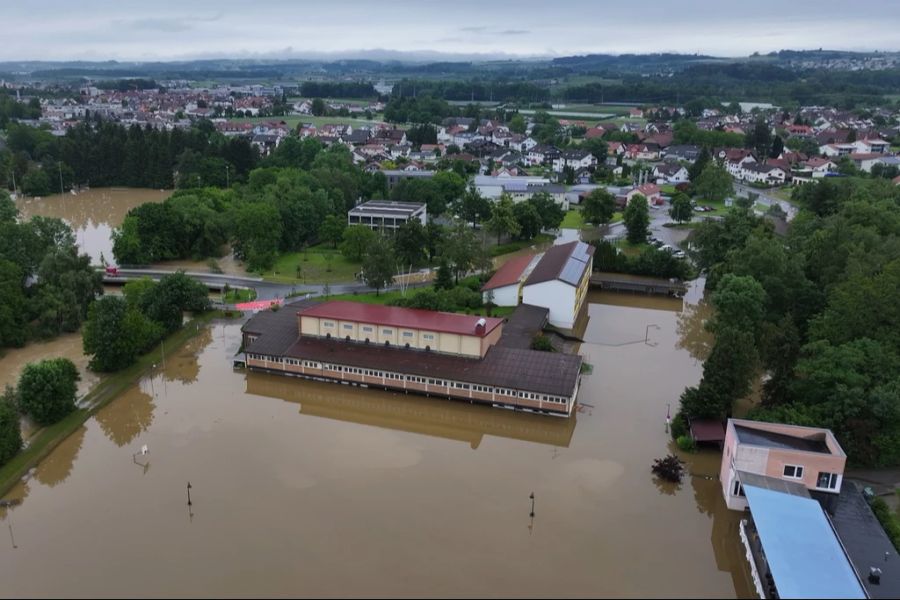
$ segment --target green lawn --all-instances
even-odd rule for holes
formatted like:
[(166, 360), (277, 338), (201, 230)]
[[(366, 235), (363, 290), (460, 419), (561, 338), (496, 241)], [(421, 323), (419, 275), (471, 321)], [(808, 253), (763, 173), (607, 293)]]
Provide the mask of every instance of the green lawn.
[(673, 195), (677, 192), (675, 185), (669, 184), (664, 184), (660, 186), (659, 185), (661, 193), (669, 195)]
[(559, 228), (576, 229), (581, 229), (584, 225), (584, 220), (580, 209), (571, 209), (565, 214), (565, 218)]
[(770, 189), (765, 192), (768, 195), (787, 201), (791, 201), (792, 192), (794, 188), (790, 186)]
[(628, 256), (637, 256), (652, 246), (646, 243), (633, 244), (624, 238), (614, 241), (615, 246), (621, 249), (624, 254)]
[[(350, 261), (337, 250), (328, 250), (321, 248), (304, 252), (293, 252), (280, 255), (273, 268), (261, 274), (266, 280), (282, 283), (301, 284), (343, 283), (355, 281), (355, 276), (361, 269), (361, 264)], [(298, 275), (298, 266), (300, 270)]]
[(222, 296), (222, 301), (227, 304), (231, 304), (247, 302), (255, 300), (257, 296), (256, 290), (250, 289), (244, 289), (238, 288), (236, 289), (230, 289), (227, 293)]

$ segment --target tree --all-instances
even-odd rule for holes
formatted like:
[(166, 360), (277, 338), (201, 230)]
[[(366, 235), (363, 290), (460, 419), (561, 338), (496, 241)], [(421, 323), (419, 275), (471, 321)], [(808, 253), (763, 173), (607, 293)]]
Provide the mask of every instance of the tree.
[(37, 316), (39, 333), (45, 336), (54, 336), (64, 331), (71, 332), (76, 331), (86, 317), (90, 303), (102, 292), (102, 276), (90, 265), (91, 259), (87, 254), (78, 255), (75, 247), (71, 246), (65, 249), (51, 251), (44, 257), (38, 270), (38, 282), (35, 288), (35, 297), (31, 308)]
[(559, 203), (555, 201), (551, 195), (545, 192), (539, 192), (532, 195), (527, 201), (527, 203), (533, 205), (541, 221), (541, 228), (544, 230), (557, 230), (565, 217), (565, 213)]
[(75, 409), (76, 385), (80, 378), (77, 368), (70, 360), (63, 358), (56, 358), (26, 365), (20, 377), (17, 389), (21, 410), (41, 425), (49, 425), (57, 422)]
[(518, 225), (519, 232), (519, 236), (524, 239), (532, 239), (541, 232), (542, 224), (541, 218), (537, 210), (534, 205), (528, 202), (521, 202), (513, 206), (513, 214)]
[(651, 470), (656, 476), (667, 481), (675, 483), (680, 483), (683, 477), (684, 467), (682, 462), (675, 454), (670, 454), (663, 458), (655, 459), (653, 464)]
[(312, 114), (316, 116), (320, 116), (324, 115), (326, 111), (326, 107), (324, 101), (320, 98), (314, 98), (311, 105), (311, 110)]
[(458, 283), (460, 276), (468, 272), (473, 266), (476, 260), (478, 252), (481, 247), (473, 231), (463, 221), (457, 221), (446, 236), (441, 251), (442, 258), (447, 260), (452, 267), (456, 282)]
[(22, 444), (19, 415), (17, 409), (17, 399), (15, 390), (8, 385), (0, 398), (0, 468), (20, 451)]
[(425, 250), (427, 242), (425, 228), (418, 219), (409, 219), (397, 229), (394, 241), (394, 250), (401, 267), (413, 266), (414, 267), (420, 265), (423, 261), (425, 257)]
[(693, 212), (691, 200), (686, 194), (678, 192), (672, 199), (669, 215), (673, 220), (680, 223), (690, 221), (693, 217)]
[(247, 261), (248, 270), (259, 271), (267, 269), (274, 263), (282, 231), (282, 221), (278, 211), (274, 206), (264, 203), (255, 202), (243, 204), (234, 211), (232, 218), (232, 228), (234, 236), (234, 251), (236, 256)]
[(51, 181), (45, 170), (40, 168), (36, 168), (28, 171), (21, 185), (24, 193), (30, 196), (46, 196), (53, 193), (53, 189)]
[(345, 219), (337, 215), (327, 215), (319, 228), (319, 237), (323, 242), (330, 243), (333, 248), (337, 248), (337, 244), (342, 241), (344, 231), (347, 226)]
[(474, 225), (479, 222), (490, 217), (492, 207), (490, 201), (481, 195), (474, 186), (470, 186), (460, 199), (454, 203), (453, 207), (456, 215), (466, 221)]
[(497, 202), (492, 206), (490, 219), (485, 224), (485, 228), (488, 232), (497, 234), (497, 243), (499, 244), (502, 235), (515, 236), (520, 232), (521, 228), (516, 218), (512, 199), (508, 194), (503, 194)]
[(130, 308), (124, 298), (112, 296), (104, 296), (97, 300), (90, 306), (87, 320), (82, 330), (84, 354), (92, 356), (89, 366), (95, 371), (108, 372), (118, 371), (132, 364), (138, 355), (158, 341), (163, 336), (163, 327), (146, 318), (137, 308)]
[(524, 134), (526, 130), (527, 126), (525, 119), (521, 114), (516, 113), (509, 121), (508, 126), (511, 132), (520, 134)]
[(0, 224), (15, 224), (18, 216), (19, 212), (9, 194), (5, 189), (0, 189)]
[(771, 129), (763, 118), (757, 119), (751, 132), (747, 134), (745, 145), (753, 149), (755, 156), (762, 160), (767, 157), (772, 147), (772, 138)]
[(728, 196), (734, 193), (731, 175), (723, 168), (714, 163), (710, 163), (704, 169), (698, 178), (693, 183), (695, 193), (705, 200), (711, 202), (721, 202)]
[(351, 261), (357, 262), (362, 261), (368, 251), (369, 247), (373, 245), (378, 237), (377, 233), (367, 226), (361, 225), (352, 225), (345, 228), (343, 235), (343, 241), (340, 248), (341, 254)]
[(712, 296), (712, 300), (716, 310), (715, 317), (708, 323), (708, 328), (715, 333), (724, 328), (733, 328), (757, 336), (765, 315), (766, 294), (761, 284), (754, 278), (750, 276), (741, 276), (729, 273), (721, 278)]
[(777, 135), (775, 135), (772, 141), (772, 145), (768, 155), (771, 158), (777, 158), (781, 155), (784, 150), (784, 143), (781, 137)]
[(705, 146), (703, 146), (696, 160), (688, 167), (689, 179), (691, 182), (695, 182), (707, 166), (712, 160), (709, 149)]
[(369, 246), (367, 253), (364, 258), (362, 268), (362, 277), (368, 286), (375, 289), (377, 296), (380, 290), (392, 282), (395, 271), (395, 264), (396, 260), (389, 240), (383, 236), (377, 236), (375, 242)]
[(614, 196), (603, 188), (597, 188), (590, 193), (585, 199), (582, 208), (582, 216), (586, 222), (596, 225), (606, 224), (611, 220), (616, 210), (616, 204)]
[(635, 194), (630, 200), (626, 206), (623, 216), (624, 223), (627, 231), (627, 240), (633, 244), (638, 244), (646, 242), (649, 231), (650, 218), (649, 213), (649, 208), (646, 197), (640, 194)]
[(17, 346), (23, 346), (27, 338), (27, 305), (23, 287), (23, 278), (21, 269), (14, 263), (0, 257), (0, 347)]
[(434, 282), (434, 290), (448, 290), (453, 288), (453, 277), (447, 259), (442, 257), (437, 270)]

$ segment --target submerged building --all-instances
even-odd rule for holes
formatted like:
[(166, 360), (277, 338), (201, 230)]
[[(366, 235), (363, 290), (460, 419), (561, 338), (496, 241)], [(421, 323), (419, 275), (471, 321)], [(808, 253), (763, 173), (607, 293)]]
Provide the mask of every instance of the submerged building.
[(576, 355), (542, 352), (530, 349), (531, 338), (546, 324), (549, 310), (523, 304), (510, 316), (508, 334), (503, 319), (342, 301), (315, 302), (307, 300), (254, 316), (243, 328), (246, 366), (250, 369), (306, 378), (434, 396), (552, 415), (569, 416), (574, 408), (579, 387), (582, 359)]

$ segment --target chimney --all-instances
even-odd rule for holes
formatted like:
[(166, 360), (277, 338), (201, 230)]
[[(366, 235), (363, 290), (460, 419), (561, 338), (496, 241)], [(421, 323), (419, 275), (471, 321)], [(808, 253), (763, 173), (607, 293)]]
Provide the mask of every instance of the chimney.
[(872, 584), (880, 584), (880, 579), (882, 571), (879, 567), (870, 567), (868, 578), (868, 581)]

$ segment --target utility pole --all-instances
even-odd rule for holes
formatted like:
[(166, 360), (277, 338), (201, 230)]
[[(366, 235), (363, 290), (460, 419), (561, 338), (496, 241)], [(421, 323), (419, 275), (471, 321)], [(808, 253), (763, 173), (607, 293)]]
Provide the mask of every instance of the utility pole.
[(59, 180), (60, 184), (60, 194), (62, 195), (64, 192), (62, 175), (61, 168), (61, 161), (58, 161)]
[(226, 163), (225, 167), (226, 173), (226, 188), (230, 188), (229, 166)]

